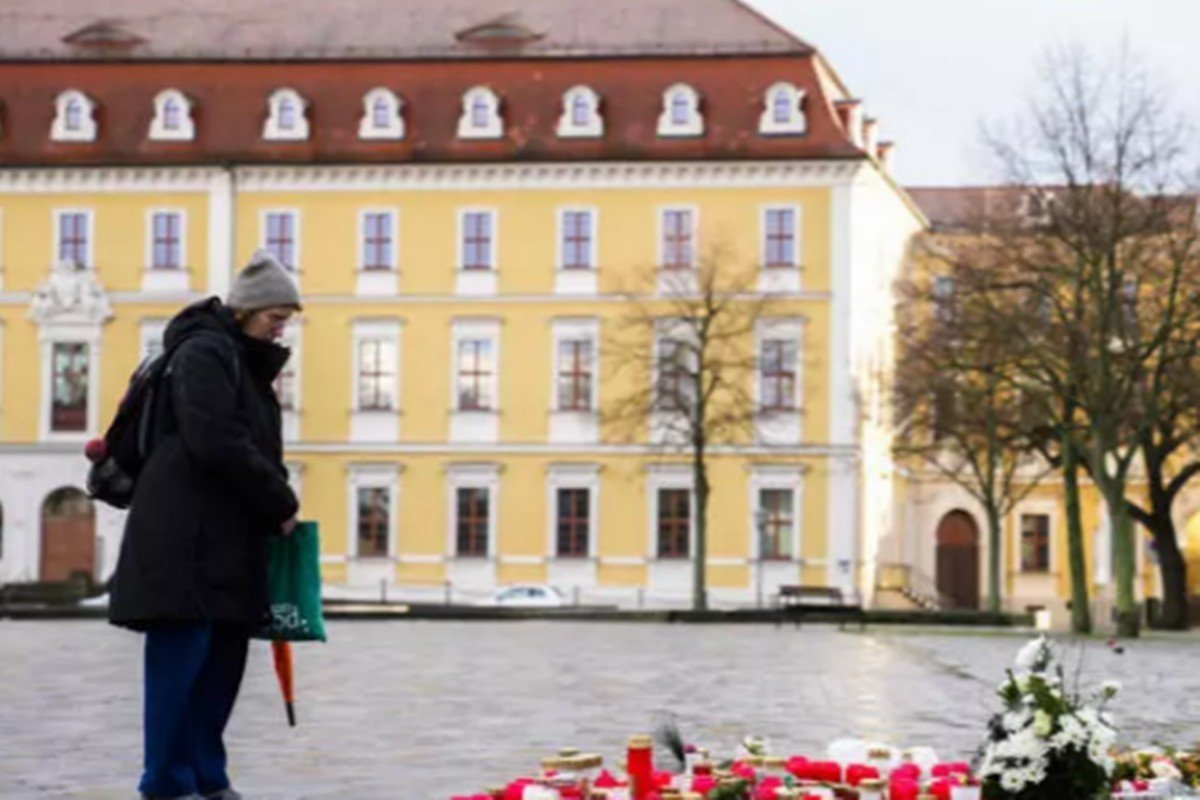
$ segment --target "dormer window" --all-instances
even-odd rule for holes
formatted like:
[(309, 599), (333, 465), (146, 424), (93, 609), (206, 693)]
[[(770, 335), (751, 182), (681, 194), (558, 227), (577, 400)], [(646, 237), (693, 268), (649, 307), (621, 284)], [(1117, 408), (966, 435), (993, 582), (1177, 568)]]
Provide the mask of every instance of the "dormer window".
[(463, 99), (463, 106), (458, 128), (458, 137), (465, 139), (497, 139), (502, 137), (503, 133), (502, 121), (499, 112), (499, 98), (488, 87), (474, 87), (466, 92)]
[(700, 97), (696, 90), (685, 84), (676, 84), (665, 91), (663, 99), (663, 106), (658, 125), (658, 136), (669, 137), (699, 136), (704, 134), (704, 122), (699, 110)]
[(309, 125), (305, 113), (308, 104), (295, 90), (284, 88), (274, 92), (268, 99), (268, 116), (264, 126), (263, 137), (268, 140), (281, 141), (303, 141), (309, 139)]
[(180, 90), (168, 89), (159, 93), (154, 100), (155, 114), (150, 127), (150, 139), (160, 141), (191, 141), (194, 137), (194, 125), (191, 116), (191, 102)]
[(759, 133), (766, 135), (803, 135), (806, 131), (806, 119), (803, 109), (804, 92), (791, 83), (779, 82), (770, 87), (765, 94), (764, 107), (760, 120)]
[(51, 138), (56, 141), (68, 141), (79, 142), (94, 141), (96, 137), (96, 123), (94, 117), (95, 102), (79, 90), (68, 90), (59, 95), (56, 100), (56, 114), (52, 124)]
[(588, 86), (575, 86), (564, 95), (563, 112), (558, 124), (557, 131), (558, 136), (564, 138), (588, 138), (603, 136), (603, 120), (599, 112), (599, 96)]
[(405, 137), (404, 123), (401, 114), (402, 102), (396, 94), (387, 88), (380, 87), (367, 92), (363, 100), (363, 113), (359, 127), (359, 138), (367, 140), (399, 140)]

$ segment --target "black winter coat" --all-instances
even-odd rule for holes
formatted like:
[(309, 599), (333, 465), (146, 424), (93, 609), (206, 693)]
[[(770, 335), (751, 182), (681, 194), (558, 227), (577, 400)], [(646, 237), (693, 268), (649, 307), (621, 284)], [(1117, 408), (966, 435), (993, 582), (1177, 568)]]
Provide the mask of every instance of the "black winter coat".
[(177, 344), (157, 396), (161, 401), (155, 409), (153, 448), (137, 482), (116, 570), (110, 588), (110, 622), (139, 630), (158, 623), (208, 621), (256, 627), (263, 618), (267, 606), (266, 539), (298, 511), (298, 502), (287, 481), (282, 455), (280, 408), (271, 384), (290, 355), (285, 347), (244, 336), (229, 309), (215, 297), (186, 308), (167, 326), (163, 345), (168, 351)]

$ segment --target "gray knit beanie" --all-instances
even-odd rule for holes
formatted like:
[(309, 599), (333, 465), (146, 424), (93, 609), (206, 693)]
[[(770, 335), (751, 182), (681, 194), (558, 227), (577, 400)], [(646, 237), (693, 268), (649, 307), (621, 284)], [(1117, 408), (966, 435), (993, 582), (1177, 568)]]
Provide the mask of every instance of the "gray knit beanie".
[(247, 266), (239, 272), (234, 281), (226, 304), (232, 309), (249, 311), (278, 306), (288, 306), (301, 309), (300, 296), (293, 279), (272, 253), (264, 249), (260, 249), (255, 252)]

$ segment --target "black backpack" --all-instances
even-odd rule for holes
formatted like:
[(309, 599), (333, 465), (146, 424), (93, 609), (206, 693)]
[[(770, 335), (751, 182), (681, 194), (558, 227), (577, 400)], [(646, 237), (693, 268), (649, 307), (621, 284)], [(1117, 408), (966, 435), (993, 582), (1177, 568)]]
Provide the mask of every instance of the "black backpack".
[[(131, 505), (138, 476), (148, 459), (153, 445), (152, 438), (160, 390), (172, 371), (171, 361), (175, 351), (188, 339), (183, 339), (157, 355), (144, 360), (133, 373), (113, 419), (101, 440), (89, 442), (86, 452), (91, 464), (87, 478), (87, 488), (92, 497), (118, 509), (127, 509)], [(232, 358), (236, 379), (240, 379), (240, 362), (234, 352)], [(233, 350), (227, 337), (215, 334), (221, 339)], [(193, 335), (215, 335), (200, 333)]]

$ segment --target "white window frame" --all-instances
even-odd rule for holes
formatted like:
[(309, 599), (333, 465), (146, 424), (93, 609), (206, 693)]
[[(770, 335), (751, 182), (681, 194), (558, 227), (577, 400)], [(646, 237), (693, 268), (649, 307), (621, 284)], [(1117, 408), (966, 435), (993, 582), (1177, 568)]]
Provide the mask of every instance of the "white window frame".
[[(356, 295), (361, 296), (393, 296), (398, 293), (399, 251), (399, 209), (395, 207), (368, 207), (359, 210), (357, 220)], [(365, 265), (366, 259), (367, 216), (372, 214), (387, 214), (390, 221), (391, 248), (390, 261), (386, 269), (367, 269)]]
[[(756, 367), (754, 377), (757, 439), (763, 443), (786, 445), (799, 445), (803, 440), (805, 331), (807, 320), (801, 316), (763, 318), (757, 321), (755, 328), (755, 349)], [(793, 395), (794, 408), (790, 410), (763, 410), (764, 391), (761, 366), (765, 341), (778, 339), (793, 340), (796, 344), (795, 385)]]
[[(178, 207), (151, 207), (146, 210), (145, 219), (146, 236), (145, 247), (145, 267), (143, 271), (142, 290), (149, 293), (176, 293), (187, 292), (189, 288), (190, 268), (187, 262), (187, 247), (188, 215), (185, 209)], [(179, 245), (180, 263), (177, 268), (159, 269), (154, 267), (154, 248), (155, 240), (154, 219), (157, 214), (176, 214), (179, 218)]]
[[(604, 122), (599, 110), (601, 97), (587, 85), (577, 85), (568, 90), (563, 97), (563, 111), (557, 125), (556, 131), (558, 138), (601, 138), (604, 133)], [(581, 100), (588, 105), (588, 120), (582, 124), (576, 124), (573, 111), (576, 100)]]
[[(773, 203), (764, 205), (760, 208), (760, 266), (758, 284), (759, 291), (769, 294), (779, 294), (800, 292), (802, 288), (803, 242), (803, 214), (801, 205), (786, 203)], [(793, 212), (793, 265), (768, 265), (769, 242), (768, 237), (769, 230), (768, 219), (771, 212), (784, 210)]]
[[(192, 108), (193, 104), (190, 98), (178, 89), (169, 88), (158, 93), (154, 99), (154, 114), (150, 127), (148, 136), (153, 141), (192, 141), (195, 137), (195, 127), (192, 115)], [(180, 105), (180, 124), (178, 129), (173, 130), (166, 127), (166, 105), (172, 99)]]
[(474, 464), (460, 463), (447, 466), (446, 497), (447, 508), (446, 553), (447, 558), (452, 561), (460, 559), (474, 561), (480, 558), (476, 556), (459, 556), (457, 552), (457, 529), (458, 525), (457, 502), (457, 490), (461, 488), (485, 488), (488, 492), (488, 542), (486, 558), (489, 562), (496, 558), (498, 547), (498, 527), (501, 467), (495, 464), (485, 463)]
[[(363, 114), (359, 124), (358, 135), (361, 140), (403, 140), (406, 134), (405, 123), (402, 115), (403, 101), (396, 93), (385, 87), (376, 87), (365, 94), (363, 98)], [(381, 128), (375, 124), (374, 107), (377, 100), (383, 100), (387, 105), (388, 123)]]
[(650, 439), (653, 444), (677, 448), (686, 444), (687, 422), (680, 429), (678, 421), (680, 412), (670, 412), (657, 407), (660, 376), (660, 364), (659, 353), (661, 343), (665, 340), (674, 339), (682, 342), (695, 341), (695, 332), (686, 319), (676, 318), (661, 318), (655, 323), (650, 375), (651, 384), (649, 388), (653, 400), (650, 415)]
[[(790, 82), (780, 81), (768, 88), (764, 94), (764, 109), (760, 117), (759, 133), (766, 136), (803, 135), (807, 132), (807, 122), (803, 107), (805, 92)], [(775, 119), (774, 109), (775, 97), (780, 92), (788, 93), (790, 114), (787, 120), (782, 122)]]
[[(386, 489), (389, 494), (388, 540), (386, 560), (395, 561), (400, 550), (399, 546), (400, 468), (396, 463), (348, 464), (346, 482), (348, 511), (347, 518), (348, 522), (346, 548), (347, 559), (358, 560), (358, 489)], [(371, 561), (382, 561), (385, 557), (361, 557)]]
[[(547, 535), (546, 554), (549, 559), (574, 563), (587, 559), (595, 561), (599, 558), (599, 534), (600, 465), (588, 463), (563, 463), (547, 465)], [(588, 537), (588, 551), (586, 557), (570, 556), (560, 556), (558, 552), (557, 519), (557, 493), (559, 489), (583, 489), (589, 491)]]
[[(659, 271), (686, 273), (698, 269), (699, 249), (699, 206), (690, 204), (673, 204), (660, 206), (658, 210), (657, 243), (657, 267)], [(669, 212), (685, 212), (690, 212), (692, 225), (691, 230), (692, 262), (689, 267), (675, 268), (668, 268), (665, 263), (666, 252), (665, 231), (666, 227), (665, 222), (666, 217)]]
[[(680, 563), (690, 566), (696, 555), (695, 545), (696, 533), (696, 500), (694, 482), (691, 468), (687, 465), (673, 464), (647, 464), (647, 477), (646, 482), (648, 505), (647, 534), (646, 554), (650, 562), (673, 564)], [(688, 491), (690, 500), (689, 511), (689, 533), (688, 558), (660, 558), (658, 554), (658, 531), (659, 491), (665, 489), (679, 489)]]
[[(57, 325), (49, 323), (43, 326), (40, 334), (42, 367), (39, 418), (40, 440), (46, 442), (84, 442), (96, 435), (98, 426), (101, 338), (101, 332), (98, 326)], [(88, 348), (88, 392), (85, 431), (52, 431), (53, 363), (53, 350), (55, 344), (85, 344)]]
[[(697, 278), (699, 270), (700, 250), (700, 211), (698, 205), (686, 204), (672, 204), (659, 207), (657, 211), (657, 242), (656, 269), (658, 277), (658, 293), (676, 295), (693, 293), (697, 291)], [(690, 211), (692, 224), (691, 231), (691, 266), (669, 269), (665, 264), (666, 249), (665, 234), (666, 227), (665, 220), (668, 212), (679, 212)]]
[[(74, 89), (69, 89), (60, 93), (55, 99), (55, 113), (51, 128), (51, 140), (59, 142), (91, 142), (97, 139), (97, 124), (95, 118), (96, 102), (84, 92)], [(72, 130), (67, 127), (66, 109), (73, 100), (81, 104), (80, 127), (76, 130)]]
[(304, 320), (294, 316), (285, 327), (280, 343), (292, 351), (286, 366), (290, 366), (294, 375), (294, 408), (282, 410), (282, 431), (285, 442), (295, 442), (300, 440), (300, 423), (303, 401), (303, 375), (302, 371), (303, 331)]
[(801, 466), (774, 464), (770, 465), (752, 465), (749, 483), (750, 499), (750, 516), (748, 522), (748, 529), (750, 536), (748, 551), (752, 561), (759, 562), (761, 551), (761, 540), (758, 525), (758, 513), (761, 508), (761, 491), (766, 490), (790, 490), (793, 494), (793, 514), (791, 552), (789, 556), (790, 561), (800, 563), (804, 562), (803, 517), (803, 508), (805, 468)]
[[(499, 211), (494, 207), (463, 207), (458, 209), (457, 218), (456, 293), (465, 296), (491, 296), (497, 294), (499, 267), (498, 259), (499, 251)], [(487, 214), (490, 218), (489, 269), (467, 269), (466, 264), (466, 217), (473, 214)]]
[[(498, 421), (501, 405), (500, 391), (501, 351), (501, 322), (497, 319), (473, 318), (463, 318), (452, 321), (451, 351), (450, 357), (451, 441), (455, 443), (493, 443), (498, 441)], [(463, 409), (459, 407), (458, 381), (459, 377), (458, 351), (462, 341), (485, 339), (491, 340), (494, 364), (489, 387), (494, 403), (491, 409)]]
[[(597, 318), (559, 318), (552, 321), (551, 383), (549, 436), (551, 444), (581, 444), (597, 442), (599, 437), (599, 373), (600, 323)], [(560, 408), (558, 392), (559, 349), (562, 341), (588, 339), (592, 342), (591, 375), (591, 395), (589, 399), (589, 409), (584, 411)]]
[[(664, 138), (696, 137), (704, 135), (705, 129), (704, 119), (700, 110), (701, 96), (695, 88), (685, 83), (677, 83), (664, 90), (662, 98), (662, 109), (658, 120), (657, 131), (658, 136)], [(680, 93), (684, 93), (689, 104), (688, 117), (683, 123), (675, 123), (672, 113), (673, 99)]]
[(169, 320), (164, 318), (145, 318), (139, 322), (139, 346), (138, 359), (139, 363), (144, 362), (149, 355), (149, 348), (152, 343), (157, 341), (161, 349), (166, 328)]
[[(503, 137), (503, 123), (500, 107), (500, 99), (494, 91), (485, 86), (475, 86), (465, 91), (462, 101), (462, 112), (458, 125), (458, 138), (471, 140), (488, 139), (499, 139)], [(474, 104), (477, 99), (483, 100), (487, 107), (488, 120), (484, 126), (478, 128), (473, 124), (472, 113)]]
[[(310, 135), (310, 127), (307, 115), (308, 103), (296, 90), (289, 87), (281, 87), (272, 92), (267, 101), (268, 111), (262, 134), (263, 139), (270, 141), (307, 141)], [(279, 111), (285, 101), (292, 101), (296, 107), (296, 125), (290, 129), (280, 127)]]
[[(294, 263), (290, 267), (289, 273), (299, 288), (302, 271), (302, 217), (299, 209), (294, 207), (270, 207), (259, 210), (259, 247), (269, 251), (268, 243), (269, 217), (273, 214), (286, 214), (292, 217)], [(290, 266), (284, 263), (285, 268)]]
[[(598, 291), (599, 256), (599, 236), (600, 214), (596, 206), (572, 205), (559, 207), (556, 211), (556, 252), (555, 293), (562, 295), (595, 295)], [(591, 236), (589, 251), (589, 267), (585, 269), (575, 268), (567, 268), (565, 264), (566, 257), (565, 238), (566, 229), (565, 222), (567, 213), (586, 213), (590, 214)]]
[(93, 208), (73, 207), (62, 207), (53, 209), (52, 244), (52, 264), (59, 265), (62, 261), (59, 256), (62, 216), (69, 214), (84, 214), (86, 221), (87, 240), (86, 245), (86, 271), (94, 273), (97, 268), (94, 261), (95, 241), (95, 213)]
[[(351, 396), (351, 442), (396, 442), (399, 438), (399, 418), (402, 412), (401, 352), (402, 338), (402, 323), (395, 318), (385, 319), (360, 319), (353, 322), (351, 363), (352, 367)], [(395, 396), (394, 407), (390, 409), (362, 409), (360, 389), (361, 343), (370, 340), (391, 340), (395, 350)]]

